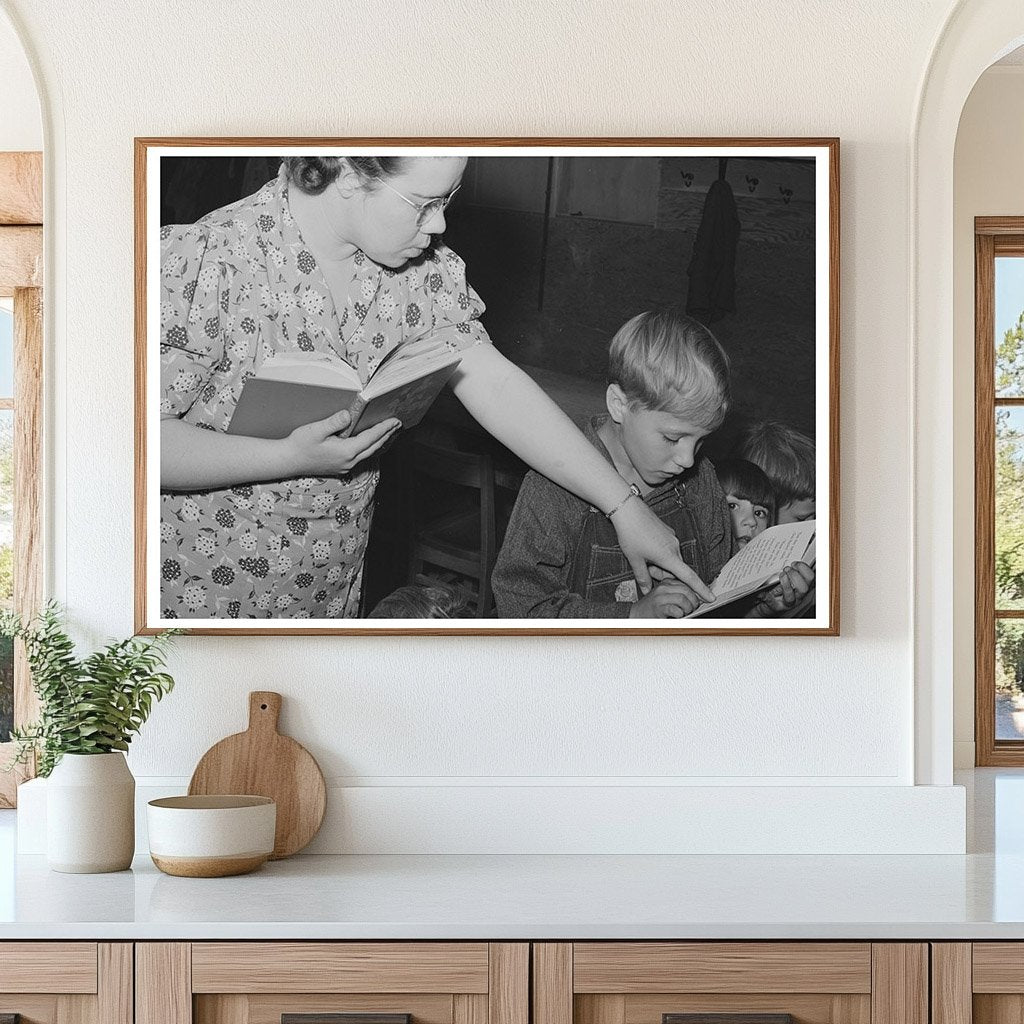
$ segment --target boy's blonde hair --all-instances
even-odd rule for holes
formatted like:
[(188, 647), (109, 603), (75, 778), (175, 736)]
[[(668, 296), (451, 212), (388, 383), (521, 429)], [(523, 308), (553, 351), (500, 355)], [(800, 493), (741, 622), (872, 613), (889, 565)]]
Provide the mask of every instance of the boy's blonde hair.
[(713, 431), (720, 426), (727, 412), (729, 400), (729, 360), (721, 346), (708, 329), (692, 318), (675, 310), (644, 312), (627, 321), (615, 334), (609, 347), (609, 381), (619, 386), (632, 405), (655, 411), (666, 411)]
[(738, 453), (760, 467), (771, 481), (779, 508), (798, 501), (814, 499), (816, 471), (815, 444), (809, 437), (780, 421), (767, 420), (753, 424), (742, 437)]

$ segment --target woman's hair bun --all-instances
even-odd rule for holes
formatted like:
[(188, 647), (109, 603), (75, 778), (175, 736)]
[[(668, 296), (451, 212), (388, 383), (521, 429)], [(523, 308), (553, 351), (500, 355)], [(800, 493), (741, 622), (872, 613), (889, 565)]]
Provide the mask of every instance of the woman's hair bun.
[(305, 193), (311, 195), (317, 195), (323, 192), (331, 183), (337, 179), (341, 171), (341, 161), (339, 157), (293, 157), (283, 158), (289, 180)]
[(283, 158), (288, 178), (307, 195), (318, 195), (340, 176), (342, 159), (346, 160), (366, 183), (393, 176), (400, 173), (403, 157), (316, 157), (301, 156)]

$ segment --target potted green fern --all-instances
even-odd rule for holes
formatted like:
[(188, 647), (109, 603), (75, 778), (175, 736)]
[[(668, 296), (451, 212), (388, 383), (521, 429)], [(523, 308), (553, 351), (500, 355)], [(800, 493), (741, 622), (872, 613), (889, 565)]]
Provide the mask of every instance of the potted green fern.
[(152, 705), (173, 689), (173, 678), (163, 670), (169, 641), (178, 631), (112, 642), (80, 659), (64, 626), (57, 605), (51, 601), (35, 619), (25, 623), (13, 611), (0, 612), (0, 634), (22, 641), (41, 711), (37, 721), (11, 733), (17, 750), (13, 764), (25, 762), (35, 754), (38, 775), (47, 777), (47, 856), (50, 867), (61, 872), (94, 872), (123, 870), (130, 865), (134, 851), (134, 780), (123, 757), (133, 736), (151, 714)]

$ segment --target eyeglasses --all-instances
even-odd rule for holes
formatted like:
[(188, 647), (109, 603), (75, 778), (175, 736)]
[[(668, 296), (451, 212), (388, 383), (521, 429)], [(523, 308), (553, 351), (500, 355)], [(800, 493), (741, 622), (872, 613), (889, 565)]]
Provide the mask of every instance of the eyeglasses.
[(446, 197), (441, 197), (429, 200), (421, 204), (415, 203), (392, 186), (383, 177), (377, 180), (398, 196), (416, 211), (416, 224), (421, 227), (433, 218), (435, 214), (445, 210), (461, 187), (461, 184), (456, 186)]

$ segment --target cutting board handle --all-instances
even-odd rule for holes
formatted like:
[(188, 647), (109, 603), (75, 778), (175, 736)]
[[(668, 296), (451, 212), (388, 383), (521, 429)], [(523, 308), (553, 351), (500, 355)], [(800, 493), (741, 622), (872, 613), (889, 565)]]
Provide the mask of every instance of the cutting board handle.
[(281, 694), (270, 691), (251, 691), (249, 697), (249, 731), (259, 733), (276, 733), (278, 729), (278, 722), (282, 704)]

